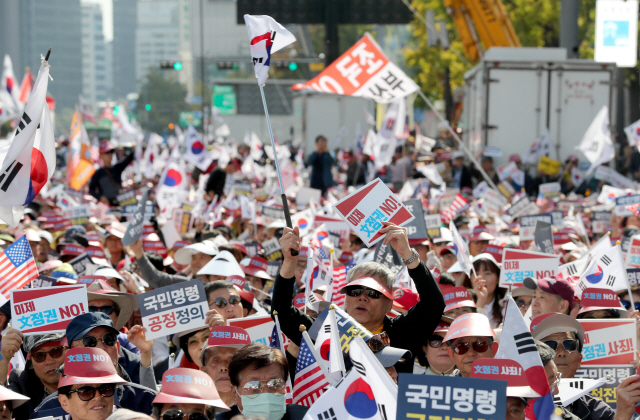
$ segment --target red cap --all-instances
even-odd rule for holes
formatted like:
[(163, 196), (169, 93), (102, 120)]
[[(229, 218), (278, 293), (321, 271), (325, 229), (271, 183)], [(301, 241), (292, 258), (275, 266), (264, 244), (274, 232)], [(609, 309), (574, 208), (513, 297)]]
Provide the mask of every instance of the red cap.
[(455, 287), (443, 288), (443, 295), (445, 302), (445, 312), (451, 310), (458, 308), (464, 307), (468, 307), (477, 308), (475, 303), (465, 287)]
[(345, 264), (349, 262), (353, 259), (353, 253), (351, 252), (345, 251), (340, 255), (339, 262)]
[(239, 289), (244, 290), (245, 280), (243, 277), (236, 275), (232, 275), (226, 278), (226, 280), (237, 286), (238, 286)]
[(110, 140), (104, 140), (100, 142), (99, 153), (107, 153), (111, 151), (115, 150)]
[[(299, 309), (303, 309), (305, 305), (306, 299), (305, 293), (299, 293), (294, 297), (293, 302), (294, 306)], [(324, 301), (324, 298), (320, 295), (316, 293), (314, 293), (315, 297), (320, 301)]]
[(479, 241), (489, 241), (495, 239), (494, 235), (489, 234), (486, 227), (482, 225), (478, 226), (476, 226), (473, 230), (473, 232), (469, 240), (470, 242)]
[(523, 285), (526, 287), (533, 290), (540, 288), (543, 292), (559, 296), (563, 299), (568, 301), (570, 310), (574, 305), (574, 297), (575, 295), (573, 287), (570, 281), (558, 275), (553, 277), (547, 277), (537, 280), (530, 277), (524, 278)]
[(217, 346), (239, 348), (243, 347), (246, 345), (251, 344), (251, 341), (248, 332), (242, 328), (238, 327), (221, 326), (219, 327), (214, 327), (210, 332), (208, 341), (205, 349), (211, 347)]
[(394, 301), (393, 306), (404, 310), (408, 310), (417, 304), (420, 300), (419, 295), (408, 288), (399, 288), (394, 291), (393, 296)]
[(435, 332), (447, 332), (449, 329), (451, 324), (450, 323), (441, 321), (437, 326), (434, 331)]
[(470, 377), (475, 378), (507, 381), (507, 397), (530, 398), (537, 398), (541, 396), (530, 386), (526, 376), (522, 367), (518, 362), (510, 359), (497, 359), (481, 358), (473, 362)]
[(70, 244), (66, 244), (61, 251), (61, 256), (78, 256), (84, 253), (85, 252), (85, 248), (79, 245)]
[(299, 259), (306, 258), (308, 257), (308, 247), (306, 246), (302, 246), (299, 252)]
[(268, 262), (266, 258), (256, 255), (250, 259), (248, 265), (240, 264), (242, 269), (245, 274), (260, 278), (262, 279), (271, 280), (273, 279), (266, 271), (268, 267)]
[(102, 248), (95, 246), (90, 246), (86, 248), (86, 251), (89, 256), (93, 258), (105, 259), (106, 257), (104, 250)]
[(65, 356), (65, 366), (64, 370), (65, 376), (61, 377), (57, 388), (69, 385), (82, 384), (103, 384), (107, 383), (122, 384), (128, 383), (124, 379), (118, 376), (110, 356), (103, 350), (98, 348), (80, 347), (68, 349)]
[(519, 154), (511, 154), (509, 158), (509, 162), (514, 162), (518, 163), (521, 162), (521, 158)]
[(475, 313), (465, 314), (458, 317), (453, 321), (443, 341), (457, 340), (456, 339), (470, 336), (487, 337), (495, 337), (495, 333), (491, 327), (489, 320), (484, 314)]
[(611, 290), (598, 288), (588, 288), (583, 291), (580, 304), (582, 308), (580, 313), (596, 310), (605, 309), (610, 309), (623, 310), (625, 309), (620, 302), (619, 296)]
[(379, 283), (379, 282), (374, 279), (370, 277), (364, 277), (353, 281), (349, 283), (340, 290), (339, 293), (346, 294), (347, 287), (357, 286), (361, 286), (369, 288), (376, 290), (380, 292), (389, 299), (393, 299), (393, 294)]
[(161, 390), (155, 397), (153, 401), (154, 404), (202, 404), (226, 409), (230, 409), (221, 399), (212, 379), (208, 374), (194, 369), (184, 368), (173, 368), (164, 372), (162, 381)]

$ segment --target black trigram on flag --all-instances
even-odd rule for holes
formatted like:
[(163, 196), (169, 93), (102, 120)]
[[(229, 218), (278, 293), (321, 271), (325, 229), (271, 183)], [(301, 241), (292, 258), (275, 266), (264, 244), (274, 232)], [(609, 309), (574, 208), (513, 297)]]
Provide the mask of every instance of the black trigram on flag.
[(616, 279), (616, 277), (612, 275), (609, 275), (606, 284), (611, 287), (612, 287)]
[(553, 397), (554, 401), (554, 405), (558, 406), (562, 406), (562, 401), (560, 397), (560, 395), (556, 395)]
[(319, 414), (318, 415), (318, 420), (337, 420), (337, 418), (333, 409), (334, 408), (330, 408), (330, 409)]
[(584, 388), (584, 381), (572, 381), (574, 382), (570, 382), (569, 385), (571, 387), (583, 390)]
[(366, 370), (363, 364), (352, 359), (353, 360), (351, 360), (355, 368), (361, 376), (366, 377)]
[(331, 328), (330, 324), (325, 324), (324, 327), (324, 331), (325, 333), (329, 333), (331, 332)]
[(524, 333), (518, 334), (514, 336), (515, 343), (519, 354), (523, 354), (529, 352), (537, 352), (537, 347), (536, 349), (535, 343), (530, 332), (526, 331)]
[(4, 173), (0, 174), (0, 189), (5, 192), (6, 192), (9, 187), (13, 181), (15, 177), (20, 170), (22, 168), (23, 164), (14, 160), (7, 169)]
[(30, 122), (31, 124), (31, 120), (30, 118), (26, 112), (24, 112), (19, 124), (18, 123), (18, 127), (16, 130), (16, 137)]
[(387, 420), (386, 408), (385, 405), (379, 404), (377, 404), (379, 413), (381, 418), (384, 420)]
[(576, 276), (578, 272), (577, 267), (574, 265), (576, 264), (572, 264), (568, 266), (567, 265), (567, 270), (570, 275), (572, 276)]
[(613, 261), (607, 256), (605, 255), (599, 260), (601, 261), (607, 266)]

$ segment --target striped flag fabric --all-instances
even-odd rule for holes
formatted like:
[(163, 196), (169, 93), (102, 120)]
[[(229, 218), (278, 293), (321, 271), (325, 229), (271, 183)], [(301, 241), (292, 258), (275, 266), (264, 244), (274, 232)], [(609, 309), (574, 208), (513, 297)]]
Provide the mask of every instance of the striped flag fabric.
[(102, 202), (99, 202), (94, 210), (94, 216), (99, 220), (104, 220), (106, 219), (106, 215), (107, 213), (110, 209), (109, 205), (106, 204)]
[(293, 403), (309, 407), (322, 395), (324, 391), (330, 384), (326, 376), (325, 370), (315, 352), (313, 344), (305, 330), (302, 338), (297, 361), (295, 378), (293, 386)]
[(441, 219), (443, 223), (447, 223), (458, 215), (469, 208), (469, 204), (467, 200), (459, 193), (458, 193), (452, 203), (450, 207), (441, 211)]
[(338, 267), (333, 267), (333, 291), (332, 302), (337, 306), (341, 308), (343, 307), (346, 297), (347, 296), (338, 292), (347, 284), (346, 279), (347, 275), (347, 271), (346, 266), (340, 266)]
[(640, 217), (639, 207), (639, 203), (636, 203), (632, 205), (627, 205), (626, 204), (625, 209), (633, 213), (636, 217)]
[(10, 291), (14, 289), (20, 289), (33, 280), (38, 277), (38, 271), (30, 245), (25, 234), (4, 250), (0, 257), (0, 287), (0, 292), (4, 298), (4, 302), (10, 299)]
[[(270, 339), (269, 347), (274, 348), (280, 350), (284, 354), (286, 354), (279, 323), (278, 315), (274, 313), (275, 322)], [(292, 386), (289, 378), (287, 378), (286, 387), (286, 394), (285, 401), (288, 405), (293, 403), (292, 394)]]

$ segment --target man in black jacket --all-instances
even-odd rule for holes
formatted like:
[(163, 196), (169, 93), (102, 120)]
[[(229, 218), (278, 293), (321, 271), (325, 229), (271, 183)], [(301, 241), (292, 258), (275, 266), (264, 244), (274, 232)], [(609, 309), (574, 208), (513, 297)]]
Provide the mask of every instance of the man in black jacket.
[[(409, 350), (414, 356), (422, 352), (422, 343), (427, 341), (443, 315), (445, 304), (441, 291), (427, 267), (420, 261), (418, 253), (409, 246), (406, 229), (387, 222), (381, 222), (385, 225), (380, 231), (388, 235), (384, 238), (384, 244), (389, 245), (398, 253), (408, 267), (409, 274), (414, 282), (421, 300), (407, 312), (394, 318), (385, 315), (391, 310), (393, 299), (388, 298), (387, 294), (363, 285), (348, 286), (350, 282), (365, 278), (371, 278), (379, 283), (375, 288), (391, 290), (396, 276), (384, 265), (372, 262), (360, 264), (350, 270), (347, 278), (345, 311), (373, 334), (387, 333), (393, 346), (397, 348)], [(272, 305), (272, 310), (278, 312), (282, 332), (296, 344), (300, 344), (302, 334), (299, 329), (301, 323), (309, 329), (315, 320), (293, 306), (293, 290), (298, 256), (291, 256), (291, 249), (300, 250), (300, 239), (298, 227), (293, 230), (286, 228), (280, 242), (284, 260), (274, 285)], [(413, 372), (413, 359), (395, 367), (399, 372)]]
[(122, 191), (122, 173), (126, 168), (134, 160), (134, 151), (129, 154), (121, 161), (111, 166), (115, 150), (110, 141), (105, 140), (100, 143), (100, 156), (104, 166), (96, 171), (90, 180), (89, 189), (90, 194), (98, 200), (113, 205), (118, 205), (117, 196)]
[(219, 203), (224, 194), (225, 186), (227, 183), (227, 176), (236, 172), (241, 171), (243, 161), (241, 157), (235, 157), (223, 168), (217, 167), (211, 174), (205, 187), (205, 191), (211, 201), (217, 196)]

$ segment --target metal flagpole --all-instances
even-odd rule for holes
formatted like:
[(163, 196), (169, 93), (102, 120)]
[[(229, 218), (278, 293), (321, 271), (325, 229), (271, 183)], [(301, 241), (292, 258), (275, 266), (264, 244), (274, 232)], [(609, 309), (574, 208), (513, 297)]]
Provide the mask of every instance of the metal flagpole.
[[(269, 116), (268, 109), (264, 93), (263, 85), (259, 84), (265, 114), (272, 146), (276, 168), (281, 190), (281, 196), (287, 227), (293, 229), (291, 218), (288, 206), (287, 197), (286, 197), (280, 171), (276, 148)], [(294, 250), (291, 250), (292, 257), (298, 255), (298, 251)]]

